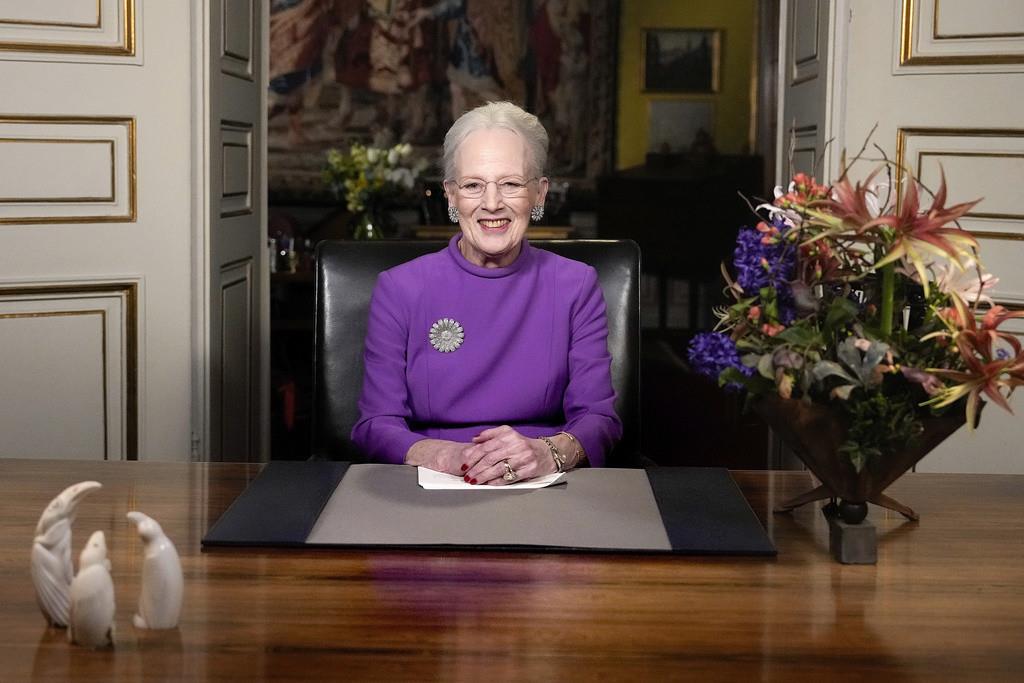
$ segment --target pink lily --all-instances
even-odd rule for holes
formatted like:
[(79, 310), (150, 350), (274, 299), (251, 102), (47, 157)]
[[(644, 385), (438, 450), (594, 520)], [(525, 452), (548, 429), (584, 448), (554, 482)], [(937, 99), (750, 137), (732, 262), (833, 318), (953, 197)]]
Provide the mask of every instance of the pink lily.
[(978, 247), (976, 239), (967, 231), (954, 227), (944, 227), (963, 216), (981, 200), (966, 202), (945, 208), (947, 191), (944, 173), (940, 168), (941, 178), (940, 187), (927, 211), (920, 211), (920, 197), (916, 181), (908, 172), (905, 192), (899, 214), (886, 216), (877, 219), (878, 224), (890, 226), (895, 232), (896, 237), (889, 251), (874, 267), (879, 268), (904, 257), (913, 264), (918, 273), (926, 295), (928, 291), (928, 282), (922, 251), (950, 258), (954, 264), (959, 265), (961, 260), (972, 258), (969, 249)]

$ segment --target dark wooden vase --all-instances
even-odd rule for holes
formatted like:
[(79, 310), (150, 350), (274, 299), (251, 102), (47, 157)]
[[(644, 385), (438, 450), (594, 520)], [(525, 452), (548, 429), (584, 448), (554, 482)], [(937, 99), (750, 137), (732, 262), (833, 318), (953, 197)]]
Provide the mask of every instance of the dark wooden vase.
[(940, 416), (923, 418), (923, 433), (902, 451), (884, 454), (880, 457), (871, 458), (861, 471), (857, 472), (850, 461), (837, 450), (845, 439), (848, 426), (841, 412), (827, 406), (765, 395), (754, 400), (753, 408), (795, 453), (821, 482), (820, 486), (786, 501), (775, 508), (775, 512), (786, 512), (812, 501), (839, 498), (846, 503), (867, 508), (864, 504), (871, 503), (897, 511), (913, 521), (919, 518), (913, 509), (885, 495), (884, 490), (965, 423), (964, 410), (955, 408)]

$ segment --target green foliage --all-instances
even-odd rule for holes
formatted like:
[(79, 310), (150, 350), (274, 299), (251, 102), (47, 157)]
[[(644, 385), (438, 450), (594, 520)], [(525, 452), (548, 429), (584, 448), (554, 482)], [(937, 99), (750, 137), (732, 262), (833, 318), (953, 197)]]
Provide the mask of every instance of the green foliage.
[(832, 335), (837, 333), (840, 329), (856, 319), (858, 312), (857, 306), (851, 301), (843, 296), (832, 300), (827, 312), (824, 325), (824, 331), (826, 335)]
[(849, 428), (844, 442), (839, 449), (840, 453), (848, 457), (857, 472), (861, 471), (871, 459), (881, 457), (886, 453), (903, 450), (922, 432), (922, 426), (916, 415), (915, 401), (905, 392), (888, 395), (881, 391), (867, 392), (859, 389), (849, 400), (841, 403), (849, 420)]

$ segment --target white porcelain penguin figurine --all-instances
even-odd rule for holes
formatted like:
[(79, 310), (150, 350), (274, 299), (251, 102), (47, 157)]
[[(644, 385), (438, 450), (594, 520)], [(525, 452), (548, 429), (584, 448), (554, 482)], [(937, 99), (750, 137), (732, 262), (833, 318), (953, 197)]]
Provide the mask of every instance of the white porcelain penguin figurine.
[(177, 626), (181, 609), (183, 594), (183, 576), (179, 557), (174, 545), (167, 537), (157, 522), (141, 512), (133, 511), (127, 513), (127, 518), (135, 525), (144, 544), (144, 560), (142, 574), (142, 585), (137, 614), (132, 618), (136, 628), (153, 629), (170, 629)]
[(97, 531), (92, 534), (80, 555), (78, 572), (70, 585), (70, 607), (68, 629), (68, 638), (70, 642), (89, 647), (96, 648), (112, 646), (115, 609), (114, 589), (110, 573), (110, 563), (108, 559), (104, 533)]
[(68, 624), (69, 608), (69, 591), (74, 573), (71, 557), (72, 526), (79, 503), (89, 494), (102, 486), (98, 481), (84, 481), (68, 487), (52, 500), (42, 513), (37, 525), (31, 553), (30, 569), (37, 600), (44, 617), (51, 626), (64, 627)]

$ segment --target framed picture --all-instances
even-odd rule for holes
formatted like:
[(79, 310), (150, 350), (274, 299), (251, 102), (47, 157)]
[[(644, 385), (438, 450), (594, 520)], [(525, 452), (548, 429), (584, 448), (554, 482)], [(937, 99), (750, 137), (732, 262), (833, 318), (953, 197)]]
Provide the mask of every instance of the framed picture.
[(719, 77), (721, 58), (722, 31), (717, 29), (645, 29), (643, 33), (643, 57), (642, 61), (643, 91), (650, 93), (715, 93), (719, 91)]
[(648, 152), (666, 154), (687, 153), (699, 145), (713, 143), (715, 114), (714, 103), (706, 101), (657, 99), (649, 101), (648, 118)]

